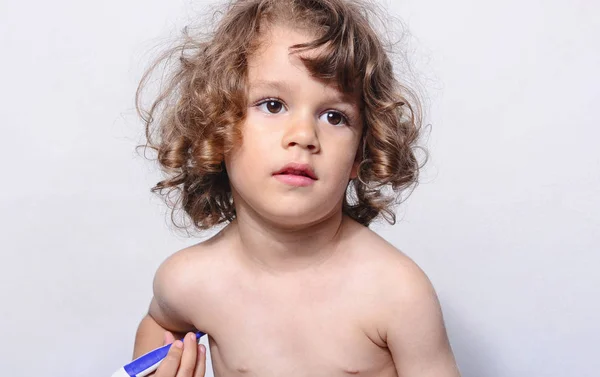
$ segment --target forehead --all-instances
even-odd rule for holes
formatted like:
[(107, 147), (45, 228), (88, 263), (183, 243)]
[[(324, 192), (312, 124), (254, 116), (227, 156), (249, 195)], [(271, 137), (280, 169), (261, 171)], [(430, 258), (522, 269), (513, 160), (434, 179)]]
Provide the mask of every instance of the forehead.
[(296, 53), (292, 54), (290, 49), (293, 45), (310, 42), (312, 39), (310, 35), (297, 30), (281, 26), (273, 26), (265, 30), (257, 42), (255, 49), (248, 59), (248, 78), (251, 83), (258, 83), (267, 81), (275, 77), (285, 78), (291, 75), (307, 75), (308, 73), (300, 58), (302, 56), (310, 57), (318, 52), (312, 51), (303, 52), (302, 55)]
[(267, 89), (279, 91), (297, 91), (302, 87), (308, 86), (321, 91), (328, 96), (333, 96), (346, 102), (356, 102), (358, 98), (357, 93), (345, 93), (341, 92), (335, 82), (328, 81), (312, 76), (301, 59), (302, 57), (311, 59), (320, 53), (321, 48), (300, 52), (294, 52), (290, 49), (293, 45), (311, 42), (315, 39), (315, 35), (304, 31), (283, 26), (273, 26), (263, 33), (253, 53), (248, 57), (248, 82), (250, 91), (255, 90)]

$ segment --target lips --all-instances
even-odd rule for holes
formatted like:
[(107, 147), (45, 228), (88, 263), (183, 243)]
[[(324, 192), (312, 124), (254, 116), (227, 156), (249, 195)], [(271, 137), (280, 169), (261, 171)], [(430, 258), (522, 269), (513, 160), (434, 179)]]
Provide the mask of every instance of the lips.
[(294, 163), (289, 163), (274, 173), (272, 175), (285, 175), (302, 176), (307, 177), (313, 180), (317, 180), (318, 179), (316, 175), (310, 166), (310, 165), (306, 164)]

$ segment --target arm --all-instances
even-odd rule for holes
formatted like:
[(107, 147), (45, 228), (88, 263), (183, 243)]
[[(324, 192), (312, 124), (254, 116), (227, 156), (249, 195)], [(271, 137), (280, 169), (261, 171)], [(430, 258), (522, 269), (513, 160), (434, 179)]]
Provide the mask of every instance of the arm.
[[(206, 349), (204, 345), (197, 345), (194, 333), (188, 333), (183, 342), (176, 341), (156, 371), (149, 374), (149, 376), (164, 377), (193, 377), (204, 377), (206, 369)], [(172, 334), (165, 333), (163, 328), (154, 321), (151, 316), (147, 315), (141, 322), (136, 335), (136, 343), (134, 353), (134, 359), (151, 350), (163, 345), (171, 343), (175, 341)]]
[[(159, 325), (148, 313), (141, 321), (136, 332), (135, 343), (133, 353), (133, 359), (134, 359), (142, 355), (163, 345), (165, 340), (165, 332), (168, 330)], [(174, 332), (173, 335), (175, 339), (181, 339), (186, 334), (178, 332)]]
[(133, 357), (136, 358), (164, 344), (166, 331), (171, 332), (175, 339), (182, 339), (186, 332), (195, 330), (185, 312), (185, 300), (190, 284), (186, 279), (185, 266), (185, 256), (181, 251), (170, 256), (159, 268), (156, 273), (153, 284), (154, 296), (151, 301), (148, 313), (139, 324), (136, 334)]
[(426, 275), (414, 264), (402, 272), (402, 282), (397, 281), (396, 287), (404, 287), (392, 294), (388, 302), (390, 316), (386, 319), (385, 330), (388, 347), (392, 355), (397, 372), (399, 377), (459, 377), (460, 375), (447, 335), (439, 302), (435, 291)]

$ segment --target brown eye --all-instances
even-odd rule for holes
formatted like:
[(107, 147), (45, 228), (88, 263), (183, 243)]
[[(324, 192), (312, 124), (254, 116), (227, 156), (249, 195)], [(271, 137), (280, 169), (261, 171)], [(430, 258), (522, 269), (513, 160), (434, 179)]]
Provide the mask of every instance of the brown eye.
[(272, 100), (270, 100), (265, 102), (267, 111), (274, 114), (278, 113), (282, 110), (283, 106), (281, 102)]
[(336, 125), (345, 124), (347, 123), (345, 117), (341, 113), (334, 111), (330, 111), (326, 113), (327, 121), (329, 124)]

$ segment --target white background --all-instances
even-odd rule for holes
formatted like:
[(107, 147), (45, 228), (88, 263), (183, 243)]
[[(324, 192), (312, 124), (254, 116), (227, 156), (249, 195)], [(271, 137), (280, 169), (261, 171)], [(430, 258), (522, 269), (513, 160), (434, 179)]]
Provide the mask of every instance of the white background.
[[(417, 261), (429, 275), (440, 296), (452, 345), (464, 377), (507, 376), (597, 377), (600, 369), (600, 253), (600, 151), (600, 88), (600, 5), (592, 0), (564, 1), (410, 1), (391, 6), (391, 12), (405, 21), (412, 35), (408, 53), (427, 99), (427, 123), (432, 125), (428, 145), (432, 155), (420, 186), (400, 209), (398, 225), (374, 227), (378, 232)], [(154, 53), (152, 49), (166, 38), (176, 36), (202, 2), (144, 1), (32, 1), (1, 0), (0, 7), (0, 108), (2, 177), (0, 187), (0, 371), (3, 376), (108, 376), (130, 358), (136, 327), (150, 301), (152, 275), (161, 261), (173, 252), (199, 240), (184, 238), (169, 229), (165, 206), (148, 192), (159, 177), (154, 167), (133, 151), (141, 139), (142, 126), (134, 113), (133, 100), (137, 82)]]

